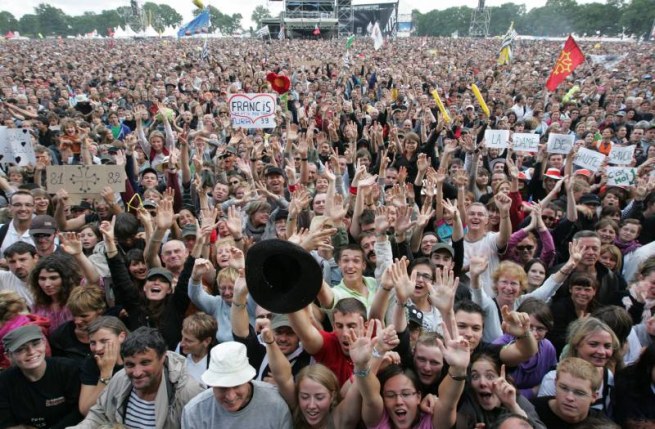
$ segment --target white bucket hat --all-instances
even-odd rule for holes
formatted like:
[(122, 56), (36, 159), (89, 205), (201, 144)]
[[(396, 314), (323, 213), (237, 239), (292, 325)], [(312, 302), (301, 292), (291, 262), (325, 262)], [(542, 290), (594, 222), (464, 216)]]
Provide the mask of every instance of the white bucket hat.
[(233, 387), (241, 385), (250, 381), (256, 376), (256, 370), (249, 363), (247, 356), (246, 345), (236, 342), (224, 342), (213, 347), (211, 351), (211, 357), (209, 367), (201, 376), (202, 381), (209, 387)]

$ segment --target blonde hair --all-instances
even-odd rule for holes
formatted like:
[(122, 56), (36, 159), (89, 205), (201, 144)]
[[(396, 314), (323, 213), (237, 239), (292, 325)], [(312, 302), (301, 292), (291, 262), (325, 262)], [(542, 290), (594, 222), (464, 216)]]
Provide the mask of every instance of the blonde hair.
[(521, 293), (525, 292), (528, 286), (527, 275), (524, 269), (518, 264), (514, 262), (510, 261), (503, 261), (499, 266), (494, 272), (492, 276), (493, 284), (492, 288), (494, 292), (497, 292), (497, 287), (496, 285), (499, 280), (501, 276), (509, 276), (518, 278), (520, 286)]
[(27, 312), (27, 304), (23, 298), (15, 292), (10, 290), (0, 291), (0, 325), (12, 319), (19, 314)]
[(220, 283), (224, 281), (228, 281), (233, 283), (237, 280), (239, 276), (239, 271), (231, 267), (227, 267), (222, 269), (218, 272), (216, 280), (220, 288)]
[(584, 380), (589, 380), (591, 383), (591, 389), (593, 393), (598, 390), (602, 382), (602, 377), (599, 371), (590, 363), (577, 357), (567, 357), (560, 362), (557, 366), (556, 376), (556, 380), (558, 379), (561, 373), (566, 373), (572, 376), (572, 377)]
[[(296, 376), (295, 391), (296, 400), (299, 396), (300, 390), (300, 384), (304, 379), (308, 379), (320, 384), (326, 388), (331, 394), (330, 410), (332, 411), (341, 401), (340, 388), (338, 381), (334, 373), (324, 365), (317, 363), (303, 368)], [(308, 429), (311, 427), (306, 421), (298, 404), (293, 409), (294, 428)], [(330, 412), (327, 417), (330, 418)]]
[(613, 353), (607, 365), (611, 368), (621, 368), (623, 362), (620, 343), (614, 331), (604, 322), (594, 317), (589, 317), (573, 322), (570, 326), (568, 335), (567, 350), (563, 353), (564, 357), (580, 357), (578, 354), (578, 348), (585, 338), (595, 333), (604, 331), (610, 334), (612, 341), (612, 345)]

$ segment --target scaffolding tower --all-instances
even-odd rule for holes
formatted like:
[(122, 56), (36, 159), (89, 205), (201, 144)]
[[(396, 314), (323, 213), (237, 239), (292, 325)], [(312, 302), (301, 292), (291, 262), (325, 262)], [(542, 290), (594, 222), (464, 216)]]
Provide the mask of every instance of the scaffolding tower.
[(352, 0), (336, 0), (337, 9), (338, 29), (338, 33), (339, 37), (347, 37), (353, 33), (353, 15)]
[(473, 10), (469, 30), (469, 37), (488, 37), (491, 15), (490, 9), (485, 6), (485, 0), (478, 0), (478, 7)]

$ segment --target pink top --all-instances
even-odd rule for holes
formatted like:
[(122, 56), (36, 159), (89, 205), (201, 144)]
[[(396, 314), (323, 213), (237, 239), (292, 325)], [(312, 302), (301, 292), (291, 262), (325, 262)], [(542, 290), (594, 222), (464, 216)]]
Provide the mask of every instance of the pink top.
[[(432, 422), (432, 415), (424, 413), (421, 413), (418, 423), (412, 426), (411, 425), (411, 429), (433, 429)], [(376, 425), (368, 428), (369, 429), (392, 429), (392, 423), (390, 417), (387, 412), (385, 407), (383, 412), (383, 416), (380, 422)]]
[(37, 315), (46, 317), (50, 320), (50, 324), (47, 335), (50, 336), (58, 327), (67, 322), (73, 320), (73, 316), (68, 307), (64, 307), (60, 310), (54, 311), (49, 307), (35, 305), (33, 309), (32, 313)]

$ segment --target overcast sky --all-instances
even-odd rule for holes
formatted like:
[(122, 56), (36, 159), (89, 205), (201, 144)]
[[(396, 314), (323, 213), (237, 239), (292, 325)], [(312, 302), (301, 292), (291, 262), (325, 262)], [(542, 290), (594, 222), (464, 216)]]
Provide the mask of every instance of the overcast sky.
[[(68, 15), (80, 15), (86, 11), (100, 12), (106, 9), (114, 9), (121, 6), (129, 6), (129, 0), (105, 0), (101, 1), (87, 0), (4, 0), (0, 6), (0, 10), (8, 11), (18, 18), (27, 13), (33, 13), (35, 6), (44, 2), (61, 9)], [(246, 28), (253, 24), (249, 19), (255, 6), (262, 5), (268, 8), (275, 17), (282, 9), (283, 1), (249, 0), (230, 1), (222, 0), (202, 0), (207, 4), (216, 7), (222, 12), (230, 15), (234, 13), (241, 13), (243, 17), (242, 25)], [(478, 0), (400, 0), (399, 13), (408, 13), (415, 8), (424, 13), (436, 8), (443, 9), (454, 6), (466, 6), (473, 7), (477, 6)], [(185, 22), (191, 19), (194, 6), (191, 0), (150, 0), (158, 4), (167, 4), (177, 10), (184, 18)], [(528, 9), (543, 6), (547, 0), (516, 0), (515, 3), (525, 3)], [(496, 6), (508, 2), (508, 0), (487, 0), (487, 5)], [(383, 0), (353, 0), (354, 4), (376, 3), (383, 2)], [(580, 3), (587, 3), (593, 0), (576, 0)], [(139, 4), (143, 4), (145, 0), (138, 0)]]

